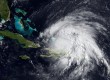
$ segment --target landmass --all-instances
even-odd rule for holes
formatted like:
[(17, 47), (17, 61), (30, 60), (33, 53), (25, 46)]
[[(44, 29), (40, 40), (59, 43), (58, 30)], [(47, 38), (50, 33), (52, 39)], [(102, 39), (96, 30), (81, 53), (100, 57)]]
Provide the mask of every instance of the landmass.
[(0, 12), (1, 18), (5, 20), (9, 19), (10, 15), (10, 12), (7, 0), (0, 0)]
[(40, 45), (31, 41), (26, 39), (21, 35), (20, 34), (11, 32), (7, 30), (3, 30), (5, 31), (0, 31), (0, 35), (6, 37), (7, 37), (11, 39), (17, 40), (23, 47), (24, 48), (36, 48), (40, 47)]

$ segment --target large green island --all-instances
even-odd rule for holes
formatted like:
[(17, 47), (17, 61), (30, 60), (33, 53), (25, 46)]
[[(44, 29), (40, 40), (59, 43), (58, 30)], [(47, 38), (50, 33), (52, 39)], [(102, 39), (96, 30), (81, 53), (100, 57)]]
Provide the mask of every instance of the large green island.
[(24, 38), (23, 36), (17, 33), (14, 33), (7, 30), (3, 31), (0, 31), (0, 35), (5, 37), (18, 41), (22, 46), (23, 44), (23, 48), (36, 48), (40, 47), (40, 45), (33, 42)]

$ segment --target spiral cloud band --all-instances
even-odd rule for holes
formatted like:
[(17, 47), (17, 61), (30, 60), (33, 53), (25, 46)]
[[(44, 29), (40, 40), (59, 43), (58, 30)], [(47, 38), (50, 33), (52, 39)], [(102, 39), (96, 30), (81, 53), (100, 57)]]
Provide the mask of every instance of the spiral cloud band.
[[(108, 35), (106, 34), (107, 30), (107, 28), (105, 28), (103, 24), (99, 23), (98, 20), (105, 22), (105, 19), (98, 15), (90, 11), (80, 10), (75, 10), (75, 11), (70, 14), (69, 14), (63, 18), (60, 19), (51, 25), (47, 28), (45, 30), (43, 33), (41, 33), (42, 36), (40, 37), (46, 37), (46, 44), (48, 44), (49, 48), (57, 50), (63, 52), (67, 53), (62, 56), (50, 67), (55, 72), (52, 74), (57, 74), (60, 76), (64, 75), (65, 73), (69, 71), (70, 68), (74, 67), (74, 69), (70, 71), (69, 75), (64, 78), (63, 80), (76, 80), (81, 78), (81, 80), (90, 80), (90, 76), (88, 79), (87, 75), (92, 72), (96, 70), (94, 69), (98, 66), (104, 65), (106, 68), (103, 69), (103, 72), (102, 77), (105, 73), (109, 79), (110, 71), (110, 67), (109, 60), (107, 56), (104, 52), (103, 49), (101, 49), (97, 42), (97, 38), (99, 34), (101, 34), (107, 37)], [(104, 71), (105, 70), (107, 71)]]

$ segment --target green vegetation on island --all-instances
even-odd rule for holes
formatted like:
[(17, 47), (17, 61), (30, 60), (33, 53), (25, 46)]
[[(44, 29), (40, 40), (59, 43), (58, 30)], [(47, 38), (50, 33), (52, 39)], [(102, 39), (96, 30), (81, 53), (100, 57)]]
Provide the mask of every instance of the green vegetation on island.
[(29, 56), (25, 55), (20, 55), (22, 56), (18, 56), (23, 60), (29, 60), (31, 58)]
[(3, 30), (5, 31), (0, 31), (0, 35), (6, 37), (11, 38), (9, 39), (17, 40), (22, 46), (23, 44), (23, 48), (36, 48), (40, 47), (40, 45), (31, 41), (30, 41), (26, 39), (21, 35), (20, 34), (11, 32), (7, 30)]
[(0, 0), (0, 14), (2, 19), (7, 20), (9, 18), (10, 14), (10, 10), (9, 9), (7, 0)]
[(42, 57), (48, 58), (49, 57), (53, 57), (57, 59), (58, 58), (67, 54), (63, 51), (60, 51), (48, 48), (46, 48), (42, 49), (48, 51), (48, 53), (39, 55)]

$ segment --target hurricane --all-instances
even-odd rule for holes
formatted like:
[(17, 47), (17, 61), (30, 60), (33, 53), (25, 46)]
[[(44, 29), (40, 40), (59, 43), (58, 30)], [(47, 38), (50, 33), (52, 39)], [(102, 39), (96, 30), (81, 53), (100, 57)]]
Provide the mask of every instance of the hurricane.
[[(101, 69), (102, 71), (102, 73), (100, 73), (100, 76), (104, 76), (106, 75), (107, 80), (109, 80), (110, 70), (110, 64), (109, 59), (107, 55), (104, 51), (104, 48), (100, 47), (99, 42), (104, 40), (98, 37), (100, 36), (104, 36), (104, 39), (108, 40), (109, 38), (108, 34), (109, 34), (107, 29), (103, 23), (107, 22), (106, 21), (104, 18), (88, 10), (84, 9), (77, 9), (79, 10), (75, 10), (67, 15), (58, 20), (54, 23), (53, 23), (41, 33), (40, 34), (40, 38), (44, 38), (45, 36), (45, 39), (43, 40), (48, 47), (53, 50), (53, 49), (60, 52), (58, 55), (60, 55), (60, 53), (62, 53), (60, 57), (58, 58), (57, 58), (56, 62), (49, 67), (52, 71), (52, 74), (55, 75), (60, 76), (60, 77), (59, 79), (55, 79), (55, 80), (91, 80), (91, 74), (96, 71), (97, 68), (103, 66), (105, 66)], [(63, 77), (63, 79), (61, 78), (62, 75)], [(69, 75), (66, 75), (67, 74)], [(64, 76), (65, 75), (67, 76)]]
[(0, 56), (0, 80), (110, 80), (110, 1), (108, 0), (0, 0)]

